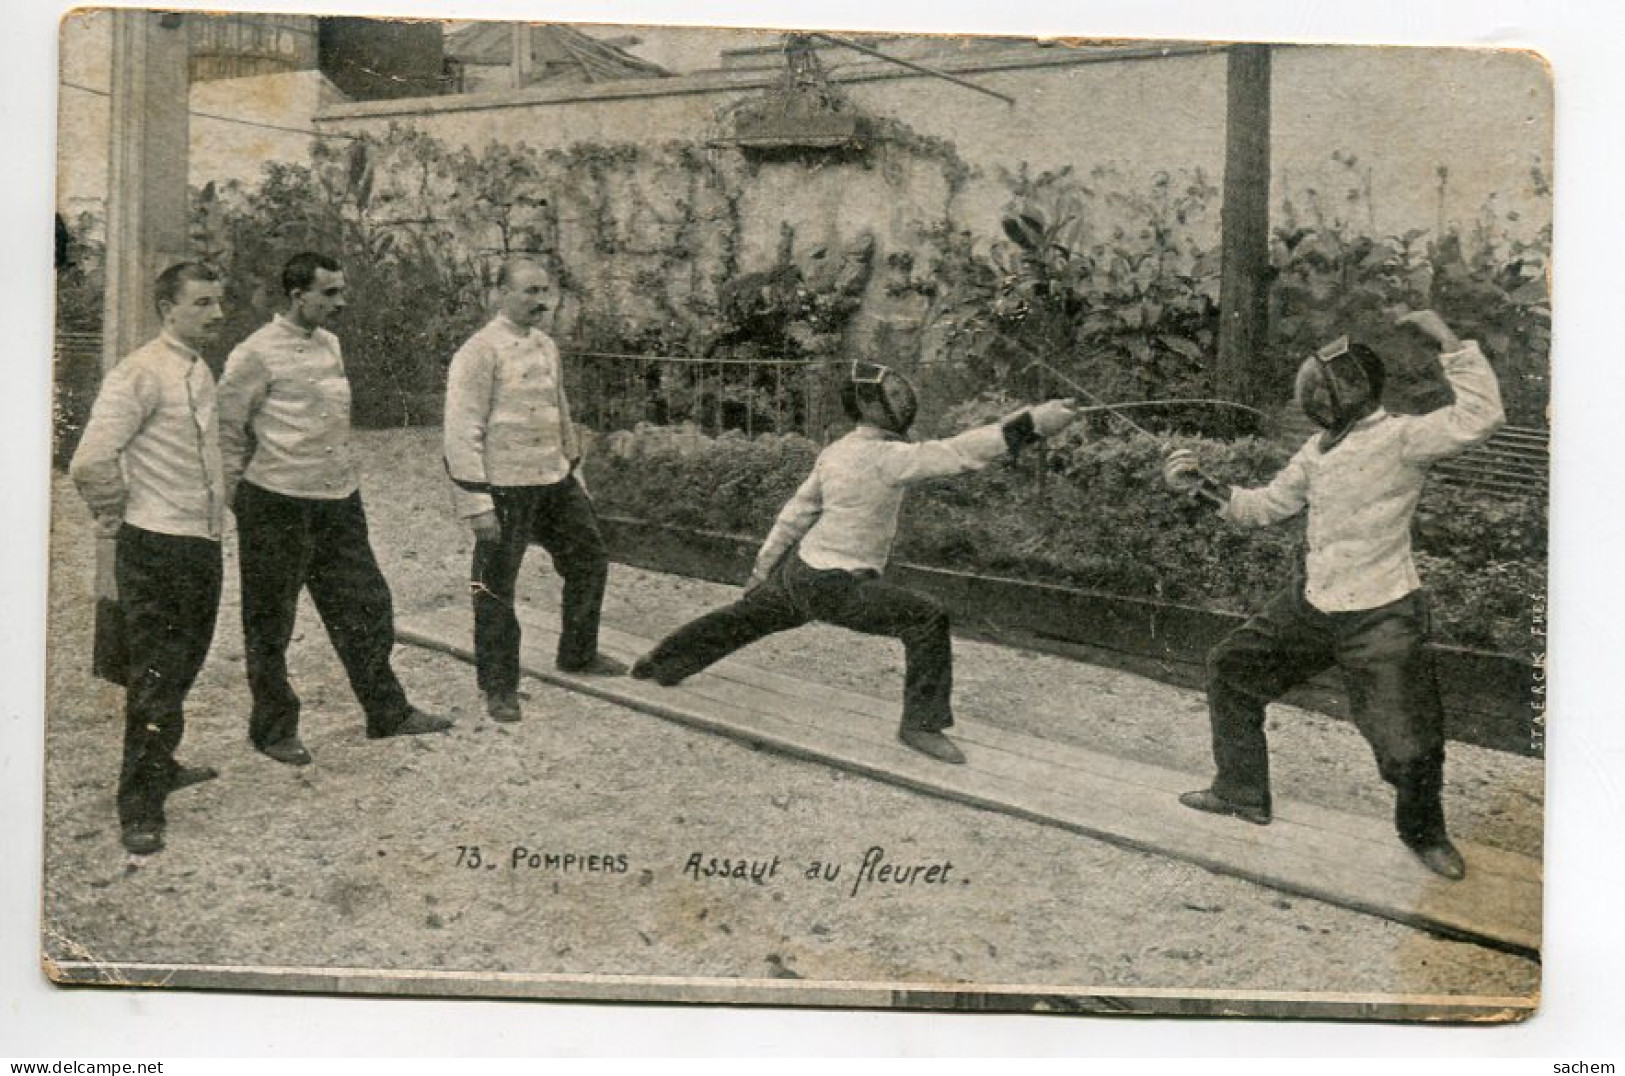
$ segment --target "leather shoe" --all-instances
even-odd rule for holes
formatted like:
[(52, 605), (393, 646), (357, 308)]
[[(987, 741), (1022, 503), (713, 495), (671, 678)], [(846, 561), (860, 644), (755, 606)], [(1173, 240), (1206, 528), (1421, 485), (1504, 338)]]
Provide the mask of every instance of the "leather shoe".
[(511, 723), (521, 721), (522, 711), (516, 692), (496, 692), (486, 694), (486, 703), (487, 713), (494, 722)]
[(943, 733), (924, 729), (904, 728), (899, 731), (899, 740), (911, 748), (939, 761), (952, 764), (963, 764), (966, 760), (965, 756), (958, 746)]
[(1450, 880), (1462, 880), (1466, 874), (1466, 867), (1463, 857), (1447, 837), (1441, 837), (1434, 841), (1424, 844), (1407, 844), (1423, 865), (1434, 873)]
[(448, 719), (428, 714), (413, 706), (401, 721), (390, 730), (376, 733), (369, 730), (367, 738), (378, 739), (398, 736), (415, 735), (446, 731), (454, 724)]
[(161, 850), (163, 846), (162, 826), (157, 824), (133, 823), (122, 827), (121, 838), (122, 844), (126, 851), (135, 855), (151, 855)]
[(274, 760), (290, 766), (303, 766), (312, 762), (312, 756), (296, 736), (287, 738), (257, 748), (261, 753)]
[(638, 659), (627, 672), (630, 677), (641, 680), (652, 680), (661, 686), (668, 687), (675, 686), (681, 682), (681, 677), (674, 677), (658, 672), (648, 657)]
[(559, 671), (573, 675), (596, 676), (621, 676), (627, 673), (628, 669), (625, 663), (602, 654), (597, 654), (587, 663), (577, 666), (557, 665)]
[(1252, 805), (1232, 802), (1209, 789), (1181, 794), (1178, 801), (1186, 807), (1205, 812), (1240, 819), (1256, 825), (1268, 825), (1272, 817), (1269, 805)]
[(198, 784), (215, 779), (220, 775), (214, 767), (178, 765), (171, 778), (169, 791), (174, 792)]

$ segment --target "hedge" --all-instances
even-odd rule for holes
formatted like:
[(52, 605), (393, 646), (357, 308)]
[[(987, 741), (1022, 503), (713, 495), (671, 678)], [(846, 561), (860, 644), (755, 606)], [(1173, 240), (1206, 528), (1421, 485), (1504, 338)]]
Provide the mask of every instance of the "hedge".
[[(914, 489), (906, 503), (894, 557), (914, 563), (1244, 613), (1256, 607), (1283, 581), (1302, 540), (1302, 518), (1274, 527), (1245, 531), (1166, 491), (1160, 479), (1162, 447), (1146, 438), (1103, 436), (1074, 427), (1035, 456), (956, 478), (930, 481)], [(734, 431), (713, 439), (692, 427), (640, 427), (607, 435), (589, 455), (586, 474), (600, 510), (668, 525), (762, 537), (781, 506), (810, 471), (819, 446), (797, 435), (747, 437)], [(1529, 657), (1540, 650), (1533, 619), (1545, 595), (1545, 502), (1504, 497), (1434, 483), (1425, 489), (1413, 530), (1418, 565), (1433, 598), (1435, 640)], [(1244, 485), (1262, 484), (1278, 471), (1291, 453), (1280, 445), (1256, 437), (1227, 442), (1175, 436), (1172, 442), (1196, 450), (1215, 478)]]

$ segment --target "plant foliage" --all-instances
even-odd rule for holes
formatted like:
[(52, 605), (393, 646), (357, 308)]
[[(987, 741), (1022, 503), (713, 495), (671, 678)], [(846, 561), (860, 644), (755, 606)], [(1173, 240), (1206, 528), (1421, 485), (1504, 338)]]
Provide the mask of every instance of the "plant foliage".
[[(974, 474), (922, 484), (906, 502), (894, 556), (910, 562), (1244, 613), (1258, 607), (1285, 579), (1302, 542), (1302, 519), (1255, 531), (1234, 527), (1199, 505), (1167, 493), (1161, 479), (1163, 448), (1147, 438), (1097, 437), (1075, 426), (1059, 436), (1041, 461), (993, 466)], [(778, 511), (810, 471), (819, 446), (799, 436), (710, 437), (693, 428), (645, 427), (608, 435), (588, 459), (588, 477), (601, 510), (682, 527), (765, 537)], [(1433, 599), (1437, 640), (1525, 655), (1538, 652), (1532, 619), (1545, 594), (1544, 504), (1432, 484), (1426, 489), (1417, 517), (1414, 551)], [(1222, 441), (1182, 436), (1175, 443), (1198, 451), (1205, 466), (1218, 480), (1243, 485), (1265, 484), (1284, 464), (1290, 452), (1274, 442), (1252, 438)]]

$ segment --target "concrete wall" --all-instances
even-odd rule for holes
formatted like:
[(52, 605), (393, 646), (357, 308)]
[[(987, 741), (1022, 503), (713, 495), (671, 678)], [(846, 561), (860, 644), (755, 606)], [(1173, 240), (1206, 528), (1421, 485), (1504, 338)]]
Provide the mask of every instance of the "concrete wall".
[[(1289, 47), (1275, 53), (1272, 146), (1276, 205), (1289, 195), (1300, 205), (1312, 187), (1332, 215), (1346, 215), (1350, 187), (1369, 188), (1371, 206), (1359, 205), (1357, 224), (1390, 234), (1447, 223), (1469, 225), (1492, 198), (1526, 232), (1550, 222), (1550, 201), (1531, 179), (1531, 167), (1551, 168), (1551, 88), (1541, 61), (1528, 54), (1458, 49)], [(1223, 171), (1225, 63), (1222, 53), (1199, 50), (1110, 62), (1076, 63), (1062, 45), (943, 62), (942, 67), (1018, 99), (1015, 106), (869, 60), (831, 69), (861, 108), (904, 122), (918, 132), (952, 140), (965, 158), (983, 171), (983, 180), (965, 193), (966, 222), (980, 229), (992, 227), (1004, 198), (996, 170), (1026, 161), (1037, 170), (1070, 165), (1085, 175), (1099, 165), (1116, 170), (1127, 190), (1141, 189), (1157, 171), (1201, 168), (1215, 184)], [(577, 141), (700, 140), (725, 134), (717, 111), (772, 81), (760, 72), (738, 71), (564, 91), (534, 89), (328, 109), (317, 120), (331, 130), (380, 132), (392, 123), (410, 123), (454, 144), (476, 146), (503, 139), (557, 147)], [(1441, 206), (1437, 169), (1450, 169)], [(1334, 151), (1352, 156), (1353, 168), (1331, 160)]]
[(189, 170), (193, 186), (234, 181), (255, 187), (263, 176), (265, 161), (305, 163), (315, 138), (303, 132), (312, 130), (310, 118), (323, 107), (343, 97), (328, 79), (316, 70), (240, 78), (194, 84), (190, 94), (192, 131)]
[[(1551, 168), (1552, 96), (1544, 65), (1529, 54), (1461, 49), (1290, 47), (1275, 52), (1273, 130), (1275, 204), (1313, 187), (1333, 211), (1346, 213), (1348, 188), (1369, 185), (1371, 214), (1359, 208), (1361, 226), (1390, 234), (1447, 223), (1470, 224), (1492, 198), (1516, 228), (1528, 233), (1550, 222), (1550, 199), (1531, 181), (1531, 166)], [(1016, 107), (864, 58), (843, 63), (826, 54), (832, 72), (861, 107), (950, 141), (985, 175), (962, 197), (965, 221), (980, 231), (993, 228), (1004, 197), (996, 169), (1026, 161), (1034, 167), (1115, 168), (1128, 189), (1141, 188), (1155, 171), (1202, 168), (1216, 184), (1223, 168), (1224, 58), (1215, 52), (1113, 62), (1071, 63), (1064, 45), (940, 61), (943, 67), (1018, 99)], [(726, 134), (717, 110), (772, 83), (772, 73), (739, 70), (557, 91), (537, 88), (331, 107), (325, 90), (315, 86), (196, 87), (193, 108), (297, 128), (316, 122), (331, 130), (380, 132), (393, 122), (415, 125), (453, 144), (477, 147), (498, 139), (548, 146), (593, 142), (710, 138)], [(99, 208), (105, 195), (107, 98), (64, 86), (60, 106), (59, 206), (70, 215)], [(194, 119), (192, 182), (256, 176), (265, 160), (305, 161), (309, 140), (205, 119)], [(61, 56), (64, 80), (99, 91), (107, 86), (106, 21), (91, 10), (64, 19)], [(699, 56), (708, 30), (683, 31), (689, 52)], [(1330, 160), (1334, 151), (1353, 155), (1353, 169)], [(1437, 168), (1450, 169), (1441, 205)], [(738, 44), (744, 34), (732, 31), (720, 44)]]

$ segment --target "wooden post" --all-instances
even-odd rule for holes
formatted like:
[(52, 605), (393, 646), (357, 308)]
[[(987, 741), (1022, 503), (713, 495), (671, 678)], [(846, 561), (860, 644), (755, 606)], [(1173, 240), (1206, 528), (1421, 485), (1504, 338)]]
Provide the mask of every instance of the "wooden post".
[[(184, 22), (179, 14), (120, 9), (112, 11), (111, 71), (106, 266), (102, 336), (103, 375), (125, 356), (158, 333), (159, 320), (152, 298), (153, 281), (163, 268), (186, 257), (189, 129), (188, 49)], [(106, 538), (96, 542), (97, 602), (93, 671), (122, 678), (122, 629), (102, 602), (112, 589), (116, 543)], [(113, 665), (103, 668), (102, 645), (111, 646), (106, 657)]]
[(527, 84), (534, 65), (533, 48), (533, 29), (530, 23), (513, 23), (512, 28), (512, 75), (514, 88), (522, 88)]
[(188, 46), (182, 15), (121, 8), (110, 13), (113, 22), (106, 277), (103, 326), (103, 370), (110, 369), (121, 358), (157, 334), (159, 323), (152, 299), (152, 285), (159, 271), (188, 255), (187, 193), (189, 134), (188, 99)]
[(1268, 401), (1272, 387), (1264, 383), (1263, 350), (1267, 342), (1270, 184), (1270, 52), (1269, 45), (1235, 45), (1228, 50), (1227, 79), (1226, 157), (1221, 218), (1222, 242), (1219, 352), (1215, 388), (1219, 395), (1253, 406)]

